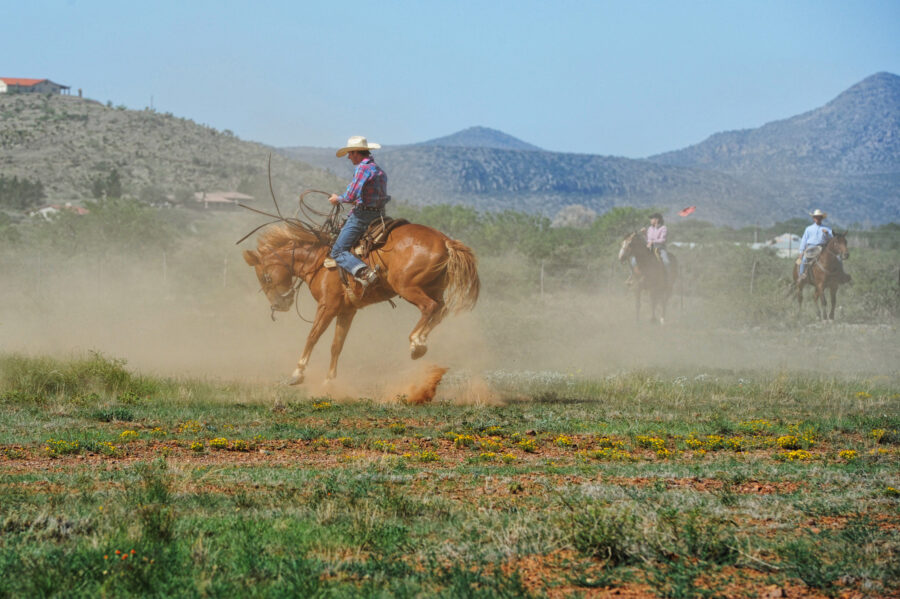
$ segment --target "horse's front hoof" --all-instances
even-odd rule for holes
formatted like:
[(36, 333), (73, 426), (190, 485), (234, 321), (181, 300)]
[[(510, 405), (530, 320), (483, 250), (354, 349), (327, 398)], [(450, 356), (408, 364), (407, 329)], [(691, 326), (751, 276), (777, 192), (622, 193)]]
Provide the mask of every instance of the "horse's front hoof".
[(411, 359), (415, 360), (424, 356), (427, 351), (427, 345), (413, 345), (411, 348)]
[(304, 372), (297, 369), (288, 380), (286, 380), (284, 384), (294, 386), (303, 383), (305, 376)]

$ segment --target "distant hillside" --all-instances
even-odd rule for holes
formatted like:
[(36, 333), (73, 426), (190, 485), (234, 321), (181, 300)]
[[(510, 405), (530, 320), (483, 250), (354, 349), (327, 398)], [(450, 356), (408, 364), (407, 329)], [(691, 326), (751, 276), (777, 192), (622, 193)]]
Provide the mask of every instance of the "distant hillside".
[[(526, 151), (513, 151), (484, 148), (422, 147), (406, 147), (386, 151), (379, 159), (389, 174), (391, 193), (405, 200), (420, 204), (453, 203), (470, 204), (486, 210), (512, 209), (540, 213), (552, 218), (565, 205), (582, 205), (601, 214), (616, 206), (656, 206), (675, 211), (692, 204), (705, 203), (703, 218), (723, 223), (738, 214), (741, 218), (754, 218), (753, 199), (766, 193), (762, 190), (750, 190), (728, 176), (689, 169), (657, 165), (643, 161), (595, 155)], [(733, 198), (731, 202), (719, 202), (722, 197)]]
[[(481, 210), (517, 210), (544, 214), (551, 218), (565, 206), (580, 205), (601, 213), (618, 206), (661, 207), (673, 212), (688, 205), (703, 204), (702, 218), (715, 222), (731, 222), (735, 217), (755, 221), (758, 217), (756, 203), (760, 197), (786, 211), (789, 207), (780, 205), (780, 196), (763, 189), (754, 189), (727, 175), (698, 170), (658, 165), (642, 160), (593, 155), (498, 149), (479, 147), (408, 145), (384, 148), (374, 152), (377, 162), (388, 172), (390, 194), (396, 199), (416, 205), (455, 204), (469, 205)], [(294, 158), (329, 170), (345, 180), (352, 176), (353, 167), (346, 158), (336, 159), (333, 149), (311, 148), (283, 148), (282, 152)]]
[[(735, 225), (766, 224), (794, 217), (805, 217), (808, 210), (819, 206), (833, 215), (835, 222), (873, 224), (900, 220), (900, 76), (881, 72), (857, 84), (821, 108), (755, 129), (717, 134), (698, 145), (642, 160), (603, 156), (546, 152), (496, 131), (476, 127), (421, 144), (387, 147), (375, 153), (379, 163), (388, 171), (391, 194), (412, 204), (461, 203), (488, 210), (521, 209), (553, 216), (565, 206), (580, 205), (601, 213), (615, 206), (659, 207), (670, 216), (687, 205), (697, 205), (696, 218)], [(334, 149), (308, 148), (285, 148), (285, 154), (330, 170), (345, 180), (353, 172), (349, 161), (334, 158)], [(511, 139), (525, 148), (496, 147)]]
[(486, 148), (510, 150), (518, 150), (541, 151), (540, 148), (497, 130), (484, 127), (470, 127), (457, 133), (423, 142), (414, 145), (425, 146), (460, 147), (479, 148)]
[(877, 73), (853, 86), (822, 107), (794, 117), (770, 123), (756, 129), (717, 133), (698, 145), (652, 157), (652, 161), (661, 164), (692, 167), (750, 175), (776, 174), (808, 176), (812, 174), (827, 176), (895, 173), (900, 172), (900, 76), (888, 73)]
[(276, 192), (295, 195), (298, 190), (306, 188), (339, 189), (342, 184), (333, 175), (283, 156), (260, 144), (240, 140), (228, 132), (223, 132), (183, 119), (149, 110), (138, 111), (108, 107), (94, 101), (64, 95), (0, 94), (0, 176), (25, 178), (42, 181), (49, 201), (91, 198), (91, 180), (106, 176), (114, 169), (119, 173), (126, 194), (137, 196), (142, 189), (149, 187), (166, 194), (184, 196), (187, 192), (219, 190), (250, 189), (259, 199), (268, 201), (266, 182), (267, 154), (273, 151), (272, 170)]

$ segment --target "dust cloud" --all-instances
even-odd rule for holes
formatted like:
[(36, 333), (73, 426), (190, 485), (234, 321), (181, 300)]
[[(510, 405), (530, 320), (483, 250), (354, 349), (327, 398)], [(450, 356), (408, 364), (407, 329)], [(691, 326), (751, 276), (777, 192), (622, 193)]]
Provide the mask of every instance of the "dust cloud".
[[(845, 376), (895, 373), (900, 340), (894, 326), (823, 324), (790, 325), (796, 317), (794, 305), (785, 300), (784, 322), (755, 328), (732, 325), (727, 319), (709, 317), (700, 299), (673, 297), (665, 327), (635, 321), (633, 301), (623, 287), (599, 292), (568, 290), (523, 291), (505, 287), (500, 259), (491, 259), (475, 311), (449, 317), (430, 334), (428, 355), (421, 361), (410, 361), (408, 335), (418, 318), (418, 310), (398, 298), (396, 309), (385, 303), (365, 308), (356, 316), (339, 363), (337, 381), (323, 385), (330, 357), (332, 325), (314, 350), (305, 383), (297, 388), (298, 397), (373, 398), (390, 403), (399, 395), (467, 404), (499, 404), (504, 400), (489, 380), (508, 374), (552, 372), (587, 378), (638, 370), (690, 374), (721, 370), (792, 372)], [(205, 252), (174, 251), (169, 255), (72, 256), (59, 263), (27, 253), (4, 256), (0, 294), (0, 352), (50, 355), (65, 358), (93, 351), (127, 361), (128, 367), (144, 374), (279, 385), (294, 369), (311, 325), (297, 316), (311, 319), (316, 306), (304, 286), (295, 310), (277, 314), (274, 322), (252, 269), (243, 262), (240, 251), (254, 245), (251, 239), (238, 248), (231, 240), (220, 240)]]

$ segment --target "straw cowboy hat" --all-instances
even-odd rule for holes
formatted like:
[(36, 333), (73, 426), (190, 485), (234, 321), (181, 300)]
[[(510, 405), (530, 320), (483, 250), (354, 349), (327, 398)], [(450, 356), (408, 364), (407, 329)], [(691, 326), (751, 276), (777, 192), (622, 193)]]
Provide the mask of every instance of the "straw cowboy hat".
[(827, 218), (828, 214), (819, 209), (815, 209), (810, 215), (812, 217), (818, 217)]
[(369, 143), (365, 137), (361, 136), (353, 136), (348, 139), (346, 146), (340, 149), (336, 153), (336, 157), (342, 157), (351, 151), (364, 151), (376, 149), (380, 149), (382, 147), (378, 144), (373, 142)]

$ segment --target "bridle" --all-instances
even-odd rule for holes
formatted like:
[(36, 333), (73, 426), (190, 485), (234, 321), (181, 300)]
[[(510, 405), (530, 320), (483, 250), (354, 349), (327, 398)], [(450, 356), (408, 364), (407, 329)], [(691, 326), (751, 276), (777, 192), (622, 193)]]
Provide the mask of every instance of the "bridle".
[(828, 251), (832, 255), (838, 258), (843, 260), (845, 255), (849, 254), (849, 251), (846, 250), (846, 238), (844, 238), (844, 245), (845, 251), (841, 252), (837, 252), (833, 250), (830, 246), (831, 246), (831, 240), (837, 239), (837, 236), (833, 236), (829, 242), (824, 249)]
[[(299, 317), (309, 323), (313, 322), (304, 318), (299, 311), (298, 296), (297, 292), (302, 285), (304, 281), (303, 273), (296, 275), (294, 269), (296, 262), (295, 254), (297, 247), (295, 246), (291, 248), (291, 261), (290, 265), (277, 253), (273, 252), (269, 255), (273, 257), (282, 265), (287, 268), (292, 278), (291, 286), (286, 292), (278, 294), (279, 298), (294, 303), (295, 309)], [(262, 280), (264, 285), (261, 289), (266, 294), (265, 287), (273, 285), (272, 275), (269, 272), (270, 267), (278, 265), (266, 264), (263, 268)], [(275, 309), (274, 305), (270, 305), (270, 318), (275, 322)]]

